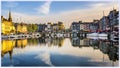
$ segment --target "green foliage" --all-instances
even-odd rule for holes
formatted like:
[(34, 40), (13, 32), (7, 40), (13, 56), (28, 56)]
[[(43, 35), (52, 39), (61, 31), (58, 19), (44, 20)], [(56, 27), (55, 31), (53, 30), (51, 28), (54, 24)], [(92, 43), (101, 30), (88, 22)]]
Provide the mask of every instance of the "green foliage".
[(28, 24), (27, 27), (28, 32), (32, 32), (31, 24)]
[(32, 24), (32, 28), (33, 32), (37, 31), (38, 28), (36, 24)]
[(27, 26), (28, 32), (32, 33), (30, 32), (35, 32), (39, 29), (38, 28), (37, 24), (28, 24)]

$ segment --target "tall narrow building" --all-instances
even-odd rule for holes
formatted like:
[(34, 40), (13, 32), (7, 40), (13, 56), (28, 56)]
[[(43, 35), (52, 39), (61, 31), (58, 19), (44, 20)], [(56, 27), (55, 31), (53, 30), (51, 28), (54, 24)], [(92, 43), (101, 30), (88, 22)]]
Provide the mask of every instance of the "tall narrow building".
[(8, 21), (11, 22), (12, 22), (11, 11), (9, 11), (9, 16)]

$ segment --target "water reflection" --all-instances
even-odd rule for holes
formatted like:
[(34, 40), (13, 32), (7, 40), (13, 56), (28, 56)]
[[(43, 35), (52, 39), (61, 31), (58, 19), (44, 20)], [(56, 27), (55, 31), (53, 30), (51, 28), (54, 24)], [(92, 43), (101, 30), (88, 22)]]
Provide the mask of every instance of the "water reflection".
[(61, 47), (63, 45), (64, 39), (65, 38), (44, 38), (43, 37), (36, 39), (37, 38), (30, 39), (26, 39), (28, 40), (28, 44), (32, 46), (35, 45), (39, 45), (37, 44), (42, 45), (46, 45), (47, 44), (49, 46), (56, 46)]
[(90, 40), (86, 38), (82, 39), (81, 37), (81, 39), (77, 37), (78, 38), (71, 38), (71, 43), (73, 46), (74, 47), (89, 47), (90, 46), (89, 42)]
[[(63, 45), (64, 39), (65, 38), (53, 38), (55, 39), (51, 39), (51, 43), (49, 44), (60, 47)], [(47, 42), (49, 42), (48, 40)]]
[(27, 43), (28, 43), (27, 40), (28, 39), (19, 39), (14, 41), (16, 41), (15, 47), (22, 48), (26, 47)]
[[(80, 64), (76, 62), (71, 62), (72, 64), (70, 65), (66, 63), (65, 64), (59, 64), (59, 62), (61, 63), (60, 61), (62, 61), (57, 59), (56, 61), (54, 61), (55, 60), (55, 58), (58, 58), (59, 57), (59, 59), (60, 59), (60, 56), (56, 57), (56, 55), (58, 55), (58, 53), (60, 54), (60, 52), (59, 51), (61, 51), (62, 52), (63, 51), (64, 52), (63, 50), (65, 49), (65, 50), (70, 50), (70, 51), (67, 51), (72, 54), (72, 50), (76, 49), (76, 51), (73, 52), (77, 52), (78, 51), (77, 55), (79, 55), (80, 54), (79, 51), (81, 49), (81, 55), (80, 56), (81, 56), (81, 59), (83, 63), (84, 61), (87, 62), (86, 65), (85, 64), (83, 65), (84, 66), (84, 65), (87, 66), (88, 61), (85, 61), (84, 59), (82, 59), (82, 57), (85, 58), (85, 57), (83, 57), (84, 55), (86, 55), (87, 53), (86, 54), (84, 53), (85, 52), (89, 50), (91, 52), (90, 48), (92, 47), (94, 50), (100, 50), (100, 52), (99, 53), (101, 52), (101, 53), (103, 53), (103, 61), (106, 62), (106, 64), (108, 63), (109, 65), (108, 60), (106, 61), (106, 59), (105, 59), (105, 55), (107, 55), (110, 61), (109, 62), (112, 61), (112, 64), (114, 66), (114, 62), (117, 62), (119, 59), (118, 58), (119, 58), (119, 54), (118, 51), (120, 50), (118, 49), (118, 45), (112, 41), (109, 40), (100, 40), (100, 39), (87, 39), (87, 38), (79, 38), (77, 37), (77, 38), (71, 38), (69, 39), (69, 38), (43, 38), (43, 37), (39, 38), (38, 39), (34, 38), (33, 39), (2, 40), (2, 53), (1, 53), (1, 56), (2, 56), (2, 61), (4, 61), (7, 62), (8, 60), (7, 59), (9, 57), (11, 60), (12, 58), (15, 59), (16, 58), (16, 55), (14, 57), (11, 56), (15, 54), (13, 52), (15, 48), (18, 48), (18, 49), (24, 49), (28, 47), (34, 46), (37, 47), (36, 49), (38, 48), (38, 50), (41, 49), (41, 48), (39, 48), (40, 47), (42, 46), (45, 47), (46, 46), (48, 47), (48, 50), (51, 50), (49, 52), (53, 51), (56, 52), (56, 53), (55, 52), (53, 57), (55, 57), (53, 61), (52, 57), (51, 57), (51, 60), (52, 62), (50, 62), (50, 58), (49, 58), (50, 65), (55, 65), (55, 66), (64, 66), (65, 65), (66, 66), (67, 65), (67, 66), (70, 66), (73, 65), (74, 66), (74, 64), (76, 64), (76, 66), (79, 66)], [(38, 55), (38, 57), (43, 55), (42, 54), (45, 55), (47, 54), (48, 55), (49, 54), (48, 51), (44, 53), (43, 51), (46, 51), (44, 48), (42, 48), (44, 50), (40, 51), (39, 53), (42, 53), (39, 55), (38, 52), (36, 53)], [(31, 59), (28, 60), (26, 59), (23, 60), (28, 61), (28, 63), (30, 62), (30, 60), (34, 61), (34, 62), (36, 61), (36, 62), (40, 62), (40, 61), (36, 60), (35, 59), (32, 59), (34, 55), (32, 55), (32, 53), (31, 53)], [(27, 50), (25, 54), (25, 56), (30, 58), (30, 55), (27, 53)], [(7, 65), (7, 63), (2, 62), (2, 66), (6, 66)], [(59, 49), (56, 48), (54, 49), (51, 49), (51, 47), (58, 47)], [(88, 66), (91, 66), (92, 64), (90, 64), (91, 62), (89, 62)], [(25, 64), (23, 66), (31, 65), (30, 64)], [(72, 58), (72, 56), (74, 56), (73, 54), (72, 56), (69, 56), (70, 58)], [(18, 50), (16, 49), (15, 52), (18, 52)], [(88, 48), (88, 50), (85, 50), (85, 48)], [(99, 57), (93, 57), (93, 58), (99, 58)], [(66, 42), (66, 40), (71, 40)], [(41, 60), (43, 60), (43, 58), (40, 58)], [(48, 66), (43, 64), (43, 66)], [(88, 57), (91, 58), (89, 57), (90, 55), (88, 54), (89, 56), (86, 56)], [(41, 66), (39, 63), (38, 66)], [(73, 58), (73, 60), (75, 60), (75, 58)], [(93, 66), (95, 66), (95, 62)], [(103, 66), (107, 66), (103, 64)], [(79, 49), (76, 49), (76, 48), (79, 48)], [(20, 55), (17, 55), (17, 57)], [(82, 62), (77, 60), (79, 62)], [(102, 66), (102, 63), (101, 63), (101, 66)], [(55, 51), (55, 49), (57, 50)], [(9, 54), (9, 56), (7, 54)], [(81, 55), (83, 55), (83, 56), (81, 56)], [(44, 58), (45, 56), (43, 56)], [(33, 64), (32, 62), (31, 64)], [(34, 49), (34, 48), (31, 48)], [(38, 47), (38, 46), (40, 46)], [(84, 48), (82, 49), (82, 48)], [(97, 54), (97, 52), (96, 53)], [(61, 54), (63, 54), (61, 53)], [(49, 56), (51, 56), (49, 55)], [(4, 58), (4, 57), (6, 57)], [(66, 59), (68, 59), (66, 58)], [(47, 60), (45, 59), (45, 60)], [(52, 63), (53, 62), (53, 64)], [(19, 66), (19, 64), (18, 65)], [(35, 66), (33, 65), (33, 66)], [(108, 66), (110, 66), (108, 65)], [(71, 45), (71, 46), (70, 46)], [(29, 50), (29, 49), (28, 49)], [(60, 50), (61, 49), (61, 50)], [(70, 51), (71, 51), (71, 52)], [(58, 53), (57, 52), (58, 52)], [(83, 53), (83, 54), (82, 54)], [(92, 55), (92, 54), (91, 54)], [(98, 54), (99, 55), (99, 54)], [(6, 56), (5, 55), (6, 55)], [(67, 55), (66, 56), (67, 56)], [(62, 56), (61, 56), (62, 57)], [(65, 56), (64, 56), (65, 57)], [(80, 58), (79, 58), (80, 59)], [(70, 59), (69, 60), (70, 60)], [(72, 60), (72, 59), (71, 60)], [(87, 60), (87, 59), (86, 59)], [(55, 63), (54, 63), (55, 62)], [(41, 63), (42, 64), (42, 63)], [(48, 64), (48, 63), (47, 63)], [(57, 64), (58, 63), (58, 64)], [(14, 65), (14, 64), (13, 64)], [(77, 64), (78, 64), (78, 65)], [(22, 65), (21, 66), (22, 66)], [(118, 65), (117, 66), (118, 66)]]
[(118, 46), (120, 45), (117, 45), (115, 46), (113, 41), (107, 40), (91, 39), (83, 39), (75, 38), (70, 39), (73, 41), (71, 42), (74, 48), (75, 47), (89, 47), (90, 46), (94, 48), (94, 49), (98, 49), (103, 53), (108, 55), (110, 60), (115, 62), (116, 61), (118, 60), (119, 56), (118, 57), (119, 51)]
[(15, 40), (4, 40), (0, 43), (2, 43), (2, 50), (1, 55), (3, 58), (5, 54), (9, 53), (10, 57), (10, 59), (12, 59), (12, 55), (13, 49), (15, 45)]

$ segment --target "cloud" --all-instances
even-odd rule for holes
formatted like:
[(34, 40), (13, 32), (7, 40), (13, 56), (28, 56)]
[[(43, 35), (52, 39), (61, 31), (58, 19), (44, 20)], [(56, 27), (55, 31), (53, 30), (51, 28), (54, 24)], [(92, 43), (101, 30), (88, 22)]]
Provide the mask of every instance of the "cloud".
[(35, 58), (39, 59), (43, 61), (47, 64), (51, 66), (55, 66), (51, 63), (50, 58), (50, 54), (48, 52), (44, 52), (39, 55), (35, 57)]
[(116, 8), (116, 4), (118, 7), (118, 1), (104, 1), (102, 2), (98, 2), (94, 4), (89, 5), (93, 8), (98, 8), (96, 9), (100, 8), (104, 8), (109, 7), (107, 8), (111, 7), (111, 8), (115, 6)]
[(37, 10), (38, 12), (46, 15), (49, 14), (50, 10), (50, 7), (52, 2), (50, 1), (45, 2), (42, 6), (40, 6)]

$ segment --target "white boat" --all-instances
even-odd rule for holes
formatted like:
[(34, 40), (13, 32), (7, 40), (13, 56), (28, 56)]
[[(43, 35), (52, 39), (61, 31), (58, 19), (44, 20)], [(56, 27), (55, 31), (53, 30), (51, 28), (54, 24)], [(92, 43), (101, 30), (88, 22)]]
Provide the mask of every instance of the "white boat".
[(92, 39), (103, 39), (104, 40), (109, 38), (107, 37), (92, 37), (88, 36), (87, 38)]
[(93, 37), (89, 36), (86, 38), (93, 39), (100, 39), (97, 37)]
[(100, 37), (108, 37), (108, 34), (104, 33), (101, 33), (97, 35)]
[(8, 36), (1, 35), (2, 39), (8, 39), (10, 37)]
[(91, 33), (86, 35), (89, 37), (108, 37), (108, 34), (104, 33)]
[(109, 38), (106, 36), (102, 37), (98, 37), (98, 38), (104, 40)]
[(63, 37), (63, 34), (61, 33), (57, 33), (57, 37)]
[(110, 36), (112, 41), (117, 42), (119, 42), (119, 37), (114, 35), (115, 34), (111, 34), (111, 36)]
[(91, 33), (86, 35), (88, 36), (86, 37), (98, 37), (100, 35), (97, 33)]
[(68, 33), (64, 34), (64, 37), (70, 37), (70, 35), (71, 34)]

